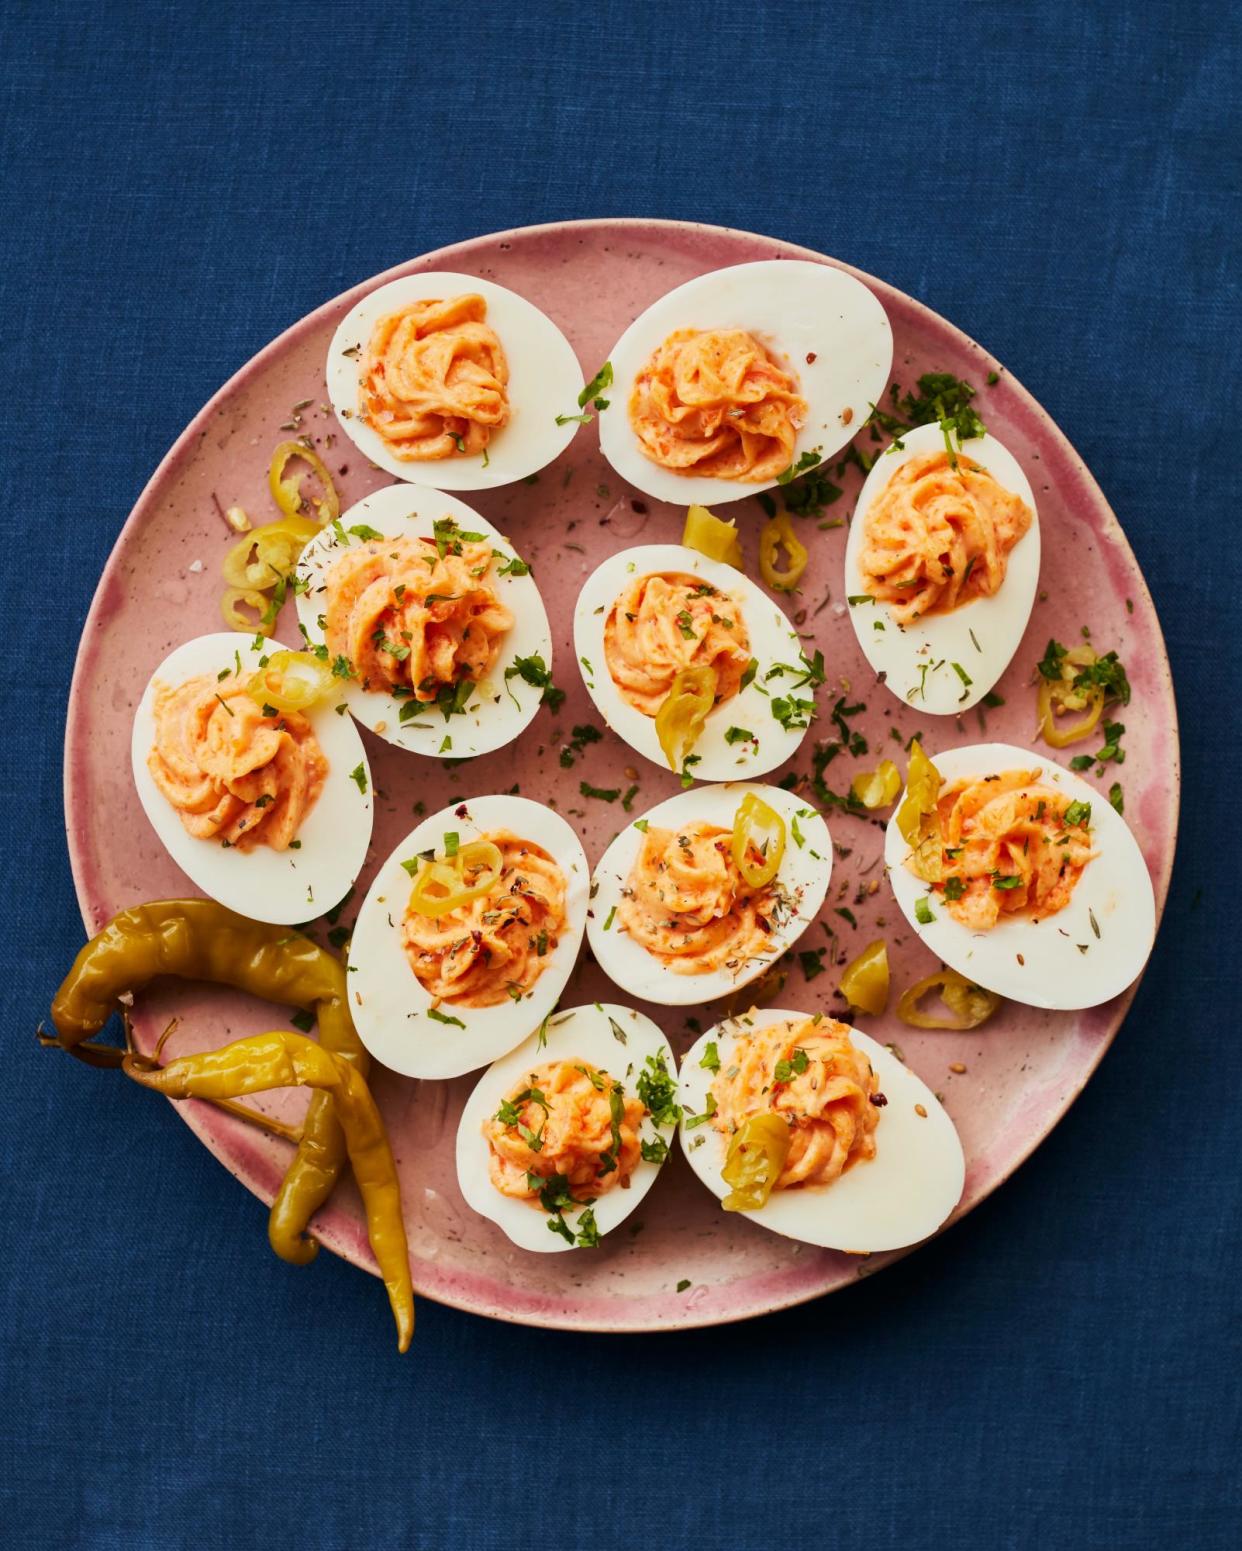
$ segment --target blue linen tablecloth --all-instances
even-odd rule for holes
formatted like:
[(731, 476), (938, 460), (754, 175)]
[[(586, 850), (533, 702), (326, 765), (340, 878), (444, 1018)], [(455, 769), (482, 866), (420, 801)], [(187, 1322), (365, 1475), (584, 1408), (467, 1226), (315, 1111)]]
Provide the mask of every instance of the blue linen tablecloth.
[[(730, 1547), (1213, 1548), (1237, 1545), (1239, 1435), (1237, 697), (1240, 12), (1215, 3), (999, 6), (612, 3), (476, 7), (164, 4), (85, 7), (10, 0), (0, 13), (4, 452), (3, 872), (8, 877), (2, 984), (6, 1061), (0, 1277), (0, 1541), (23, 1547)], [(1065, 1122), (1010, 1184), (947, 1237), (851, 1293), (742, 1327), (642, 1340), (511, 1329), (424, 1304), (413, 1353), (399, 1362), (371, 1280), (325, 1255), (309, 1274), (276, 1262), (264, 1243), (261, 1211), (161, 1104), (34, 1047), (32, 1029), (82, 936), (61, 831), (61, 726), (78, 631), (116, 531), (161, 454), (214, 388), (280, 330), (341, 288), (414, 254), (478, 231), (591, 214), (684, 216), (775, 233), (837, 255), (921, 297), (1010, 363), (1083, 453), (1120, 516), (1156, 595), (1177, 678), (1186, 765), (1180, 854), (1162, 938), (1123, 1035)]]

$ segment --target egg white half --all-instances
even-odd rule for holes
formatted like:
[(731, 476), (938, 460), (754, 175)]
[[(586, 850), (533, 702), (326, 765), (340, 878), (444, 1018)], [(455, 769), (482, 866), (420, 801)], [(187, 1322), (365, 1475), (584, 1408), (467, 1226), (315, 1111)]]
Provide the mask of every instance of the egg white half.
[[(343, 679), (341, 693), (352, 714), (366, 727), (397, 746), (422, 755), (461, 758), (479, 755), (511, 742), (527, 727), (539, 709), (542, 691), (515, 674), (504, 678), (518, 657), (540, 656), (550, 671), (552, 660), (551, 637), (545, 607), (532, 575), (495, 575), (495, 568), (487, 579), (500, 600), (514, 614), (514, 627), (502, 638), (496, 664), (476, 689), (464, 712), (447, 719), (436, 705), (423, 705), (404, 723), (400, 715), (416, 703)], [(335, 525), (326, 526), (305, 548), (297, 566), (298, 581), (306, 586), (296, 597), (299, 624), (312, 647), (325, 642), (326, 575), (344, 552), (365, 542), (349, 530), (365, 526), (387, 537), (431, 537), (435, 521), (451, 516), (461, 531), (480, 534), (506, 557), (521, 558), (510, 541), (463, 501), (428, 487), (406, 484), (387, 487), (364, 498), (344, 513), (338, 522), (345, 535), (344, 544)]]
[[(1038, 510), (1029, 480), (1012, 453), (991, 434), (961, 442), (959, 451), (990, 473), (1002, 487), (1020, 496), (1032, 512), (1032, 525), (1009, 553), (1004, 583), (995, 595), (978, 599), (946, 614), (931, 614), (904, 626), (897, 625), (886, 603), (868, 601), (850, 603), (850, 618), (866, 659), (895, 695), (919, 711), (934, 715), (955, 715), (971, 708), (994, 686), (1009, 665), (1025, 632), (1038, 588), (1041, 549)], [(910, 459), (945, 449), (944, 435), (938, 422), (902, 434), (902, 449), (892, 445), (878, 457), (861, 490), (847, 540), (844, 565), (845, 593), (858, 599), (866, 591), (859, 565), (867, 512), (896, 472)], [(967, 686), (954, 664), (972, 681)]]
[[(1017, 768), (1040, 770), (1039, 780), (1066, 793), (1070, 799), (1091, 803), (1090, 830), (1097, 856), (1086, 865), (1066, 907), (1048, 918), (1003, 917), (991, 931), (975, 932), (952, 917), (942, 899), (904, 865), (910, 849), (896, 824), (896, 808), (886, 832), (885, 863), (894, 894), (903, 914), (936, 957), (972, 981), (1011, 1000), (1046, 1009), (1080, 1009), (1103, 1003), (1127, 989), (1142, 972), (1155, 938), (1155, 901), (1150, 875), (1133, 833), (1103, 794), (1080, 777), (1033, 750), (1002, 744), (980, 744), (944, 751), (926, 750), (946, 783), (960, 777), (989, 775)], [(919, 901), (927, 899), (935, 919), (928, 925), (919, 924), (915, 912)]]
[[(447, 1078), (480, 1068), (520, 1043), (554, 1007), (575, 964), (585, 925), (589, 879), (588, 865), (577, 835), (560, 815), (538, 802), (508, 794), (476, 797), (428, 816), (397, 846), (378, 871), (356, 920), (349, 951), (351, 1010), (362, 1041), (378, 1062), (411, 1078)], [(531, 992), (519, 1000), (479, 1009), (444, 1003), (437, 1009), (442, 1018), (457, 1019), (464, 1027), (431, 1017), (432, 999), (416, 977), (401, 943), (401, 926), (414, 878), (401, 864), (431, 850), (444, 854), (446, 833), (456, 833), (463, 845), (487, 832), (503, 828), (543, 848), (559, 865), (566, 881), (566, 927)]]
[(610, 353), (614, 376), (607, 409), (599, 414), (600, 446), (606, 458), (621, 478), (654, 498), (682, 505), (697, 503), (713, 506), (758, 494), (778, 481), (751, 482), (679, 473), (656, 464), (645, 455), (629, 421), (628, 405), (635, 381), (655, 350), (676, 330), (744, 329), (758, 339), (795, 378), (808, 407), (806, 423), (798, 434), (792, 462), (814, 448), (824, 460), (841, 449), (859, 430), (888, 383), (893, 353), (892, 329), (881, 303), (861, 281), (833, 266), (798, 260), (769, 260), (734, 266), (701, 275), (661, 297), (630, 325)]
[[(959, 1202), (965, 1179), (965, 1157), (953, 1122), (929, 1088), (885, 1047), (852, 1027), (850, 1040), (870, 1061), (887, 1102), (880, 1112), (874, 1159), (857, 1164), (828, 1186), (774, 1190), (761, 1209), (734, 1215), (787, 1237), (823, 1247), (857, 1253), (882, 1252), (918, 1243), (939, 1229)], [(715, 1040), (722, 1070), (728, 1070), (739, 1035), (790, 1020), (805, 1020), (809, 1013), (765, 1008), (721, 1023), (701, 1035), (682, 1060), (679, 1100), (684, 1112), (679, 1134), (692, 1170), (719, 1200), (731, 1190), (721, 1176), (729, 1140), (708, 1121), (692, 1126), (693, 1117), (703, 1115), (714, 1074), (700, 1065), (707, 1043)]]
[[(604, 647), (605, 623), (612, 606), (625, 587), (636, 577), (660, 573), (689, 573), (716, 587), (741, 594), (752, 656), (759, 665), (752, 682), (733, 697), (713, 709), (692, 752), (700, 761), (689, 768), (696, 780), (727, 781), (763, 775), (794, 756), (809, 727), (787, 729), (772, 715), (772, 698), (793, 695), (810, 701), (815, 695), (809, 688), (795, 689), (796, 673), (771, 673), (776, 664), (801, 667), (803, 643), (782, 611), (747, 575), (681, 544), (638, 546), (612, 555), (586, 579), (574, 611), (574, 647), (588, 692), (606, 723), (631, 747), (664, 770), (669, 768), (655, 729), (655, 721), (625, 701), (608, 671)], [(734, 726), (755, 734), (755, 741), (728, 743), (724, 734)]]
[[(488, 1172), (488, 1146), (481, 1132), (484, 1122), (495, 1114), (504, 1096), (538, 1066), (551, 1061), (580, 1061), (610, 1074), (630, 1096), (647, 1059), (663, 1056), (666, 1069), (676, 1079), (677, 1063), (663, 1032), (641, 1012), (616, 1004), (604, 1003), (577, 1007), (553, 1014), (543, 1032), (543, 1046), (537, 1031), (516, 1050), (492, 1064), (466, 1101), (457, 1133), (456, 1154), (459, 1185), (469, 1207), (496, 1223), (516, 1245), (533, 1252), (559, 1252), (576, 1248), (548, 1227), (549, 1217), (538, 1204), (505, 1196), (492, 1184)], [(637, 1208), (654, 1183), (662, 1164), (639, 1160), (626, 1188), (614, 1188), (592, 1203), (597, 1228), (601, 1237), (614, 1229)], [(674, 1126), (658, 1126), (648, 1113), (641, 1124), (640, 1138), (651, 1142), (657, 1135), (671, 1146)], [(566, 1221), (572, 1229), (579, 1214), (566, 1213)]]
[(155, 741), (154, 686), (157, 679), (174, 687), (198, 675), (216, 675), (241, 663), (242, 672), (259, 672), (261, 658), (289, 648), (269, 639), (256, 648), (254, 637), (226, 631), (195, 638), (174, 649), (156, 669), (141, 698), (134, 719), (131, 748), (135, 786), (147, 817), (174, 861), (205, 894), (246, 917), (268, 923), (291, 924), (312, 919), (342, 900), (361, 871), (372, 835), (373, 805), (369, 767), (360, 736), (349, 717), (335, 711), (339, 699), (332, 697), (305, 712), (329, 765), (322, 792), (297, 832), (298, 846), (281, 852), (262, 844), (248, 851), (191, 836), (156, 785), (146, 763)]
[[(562, 453), (580, 428), (577, 419), (558, 425), (555, 418), (581, 415), (578, 399), (585, 381), (571, 344), (552, 320), (524, 297), (487, 279), (455, 272), (435, 271), (401, 277), (372, 291), (346, 314), (335, 332), (327, 354), (326, 379), (329, 398), (345, 432), (371, 462), (403, 480), (417, 481), (445, 490), (475, 490), (506, 485), (539, 471)], [(498, 335), (509, 365), (510, 420), (492, 436), (485, 453), (422, 461), (405, 461), (396, 457), (382, 437), (359, 419), (359, 359), (378, 320), (417, 301), (449, 298), (465, 293), (479, 293), (487, 303), (486, 323)]]
[[(822, 907), (831, 874), (833, 851), (828, 828), (820, 814), (795, 794), (776, 787), (754, 783), (731, 783), (702, 787), (677, 794), (628, 824), (610, 845), (594, 872), (587, 930), (592, 953), (605, 973), (626, 992), (640, 999), (668, 1005), (690, 1005), (728, 995), (757, 978), (801, 936)], [(639, 823), (669, 828), (699, 820), (731, 829), (740, 802), (753, 791), (786, 820), (786, 842), (776, 881), (784, 888), (792, 907), (788, 917), (764, 939), (765, 952), (746, 961), (740, 969), (723, 968), (703, 975), (678, 975), (620, 929), (616, 916), (624, 887), (644, 839)], [(793, 837), (796, 828), (801, 844)]]

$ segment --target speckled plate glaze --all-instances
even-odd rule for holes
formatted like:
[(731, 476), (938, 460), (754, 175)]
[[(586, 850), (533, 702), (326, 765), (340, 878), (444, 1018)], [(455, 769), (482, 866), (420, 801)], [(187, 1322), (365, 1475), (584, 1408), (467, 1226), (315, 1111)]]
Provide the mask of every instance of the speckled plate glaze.
[[(303, 319), (256, 356), (194, 418), (156, 472), (128, 519), (101, 579), (83, 636), (67, 715), (65, 789), (69, 849), (84, 922), (91, 933), (118, 909), (145, 899), (193, 892), (147, 824), (129, 777), (128, 743), (134, 706), (152, 669), (179, 640), (219, 628), (220, 560), (232, 540), (222, 510), (239, 502), (260, 522), (274, 516), (265, 484), (268, 457), (296, 403), (310, 399), (302, 428), (326, 455), (346, 504), (391, 481), (364, 461), (325, 408), (324, 355), (339, 318), (374, 285), (423, 268), (465, 271), (500, 282), (538, 303), (567, 334), (589, 378), (632, 317), (667, 290), (711, 268), (759, 259), (823, 257), (758, 234), (673, 222), (601, 220), (526, 228), (445, 247), (359, 286)], [(552, 1327), (624, 1331), (711, 1325), (779, 1309), (845, 1286), (893, 1261), (893, 1253), (860, 1259), (783, 1240), (722, 1212), (676, 1153), (633, 1220), (598, 1251), (559, 1256), (526, 1255), (461, 1201), (454, 1170), (454, 1129), (475, 1078), (419, 1083), (379, 1070), (374, 1081), (399, 1162), (416, 1291), (490, 1317)], [(1025, 466), (1038, 499), (1045, 542), (1042, 593), (1016, 658), (998, 686), (1007, 705), (985, 714), (987, 739), (1032, 744), (1032, 668), (1050, 635), (1074, 640), (1087, 623), (1100, 649), (1118, 648), (1135, 689), (1126, 725), (1124, 780), (1126, 808), (1164, 905), (1174, 850), (1179, 782), (1175, 705), (1155, 607), (1119, 524), (1081, 459), (1042, 409), (984, 349), (936, 314), (878, 280), (860, 274), (887, 308), (896, 340), (894, 374), (905, 384), (927, 369), (949, 370), (978, 384), (981, 415)], [(506, 789), (517, 777), (525, 794), (555, 801), (579, 831), (593, 866), (623, 819), (616, 807), (579, 797), (579, 780), (610, 786), (624, 766), (640, 767), (637, 812), (673, 793), (676, 780), (633, 756), (609, 733), (566, 770), (558, 755), (573, 723), (597, 720), (572, 658), (572, 606), (585, 576), (616, 547), (679, 539), (683, 514), (620, 487), (588, 425), (536, 483), (476, 493), (477, 506), (534, 564), (552, 622), (556, 680), (570, 692), (559, 717), (543, 711), (519, 743), (454, 768), (415, 758), (364, 732), (377, 790), (374, 846), (344, 921), (348, 925), (378, 862), (410, 827), (416, 797), (434, 808), (463, 795)], [(1066, 1112), (1119, 1029), (1133, 992), (1086, 1013), (1048, 1013), (1011, 1005), (978, 1033), (917, 1033), (890, 1016), (865, 1021), (866, 1032), (892, 1043), (943, 1099), (962, 1136), (969, 1168), (957, 1220), (1006, 1179)], [(977, 711), (961, 720), (921, 718), (876, 684), (859, 651), (840, 594), (845, 531), (810, 529), (812, 557), (801, 598), (809, 644), (822, 647), (831, 677), (821, 694), (821, 737), (841, 679), (867, 710), (854, 721), (878, 750), (921, 729), (929, 747), (982, 740)], [(882, 880), (880, 822), (828, 813), (838, 855), (829, 901), (800, 947), (822, 945), (841, 962), (879, 934), (888, 938), (897, 988), (935, 967), (905, 924)], [(172, 1052), (215, 1045), (272, 1023), (259, 1004), (214, 989), (158, 987), (140, 1000), (135, 1032), (146, 1049), (173, 1013), (181, 1017)], [(288, 1161), (289, 1144), (193, 1102), (177, 1111), (239, 1180), (269, 1202)], [(374, 1272), (353, 1184), (341, 1188), (314, 1225), (325, 1246)], [(839, 1010), (831, 971), (807, 983), (795, 964), (781, 1002)], [(565, 1005), (619, 997), (585, 955), (564, 993)], [(682, 1052), (693, 1037), (680, 1010), (644, 1006)], [(753, 572), (760, 512), (755, 502), (735, 506)], [(305, 1094), (269, 1095), (270, 1111), (296, 1118)], [(833, 787), (844, 791), (854, 762), (843, 755), (827, 771)], [(856, 478), (828, 515), (848, 517), (858, 490)], [(791, 768), (809, 772), (811, 739)], [(998, 386), (982, 387), (989, 369), (1002, 371)]]

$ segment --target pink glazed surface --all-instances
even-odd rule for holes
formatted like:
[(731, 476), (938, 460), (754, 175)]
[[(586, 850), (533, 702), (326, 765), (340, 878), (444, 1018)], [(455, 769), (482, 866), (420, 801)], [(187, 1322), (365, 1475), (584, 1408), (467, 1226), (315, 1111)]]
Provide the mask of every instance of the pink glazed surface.
[[(259, 353), (198, 414), (163, 461), (127, 521), (101, 578), (83, 635), (69, 703), (65, 761), (66, 822), (74, 879), (88, 932), (133, 902), (196, 892), (157, 842), (131, 784), (128, 747), (133, 709), (152, 670), (177, 642), (219, 628), (220, 560), (232, 540), (222, 509), (240, 502), (258, 523), (275, 516), (266, 487), (267, 461), (295, 402), (312, 399), (304, 423), (332, 467), (345, 506), (391, 480), (367, 465), (324, 407), (323, 361), (336, 322), (371, 287), (405, 273), (442, 267), (491, 278), (532, 299), (564, 330), (590, 378), (630, 319), (665, 291), (714, 267), (767, 258), (823, 256), (756, 234), (674, 222), (600, 220), (526, 228), (467, 241), (414, 260), (325, 304)], [(788, 1242), (720, 1209), (676, 1152), (633, 1219), (592, 1254), (526, 1254), (465, 1206), (456, 1184), (453, 1135), (472, 1077), (441, 1083), (411, 1081), (379, 1069), (373, 1079), (399, 1165), (416, 1292), (491, 1317), (550, 1327), (626, 1331), (711, 1325), (776, 1310), (846, 1286), (899, 1258), (892, 1254), (862, 1259)], [(924, 370), (949, 370), (977, 384), (982, 417), (1026, 467), (1039, 504), (1044, 543), (1042, 594), (1014, 662), (998, 686), (1007, 705), (987, 713), (987, 738), (1034, 746), (1031, 670), (1051, 634), (1072, 641), (1088, 623), (1099, 649), (1118, 648), (1134, 684), (1121, 771), (1128, 819), (1141, 844), (1163, 909), (1175, 846), (1179, 781), (1176, 715), (1167, 657), (1149, 592), (1115, 515), (1070, 443), (1007, 371), (993, 388), (981, 386), (998, 361), (944, 319), (882, 282), (860, 274), (887, 308), (896, 341), (894, 376), (906, 385)], [(557, 718), (544, 710), (520, 742), (455, 769), (408, 755), (364, 732), (377, 790), (375, 835), (367, 866), (342, 920), (348, 924), (378, 862), (413, 825), (412, 807), (510, 788), (555, 804), (575, 823), (593, 865), (621, 822), (615, 807), (579, 797), (579, 780), (615, 785), (624, 765), (640, 769), (636, 813), (671, 794), (676, 784), (608, 734), (569, 770), (559, 764), (562, 737), (575, 722), (597, 721), (573, 659), (572, 608), (582, 581), (606, 554), (632, 543), (677, 540), (684, 512), (636, 497), (601, 459), (594, 427), (585, 427), (537, 483), (463, 496), (510, 537), (535, 570), (552, 624), (555, 678), (569, 696)], [(918, 1033), (889, 1015), (861, 1025), (891, 1043), (942, 1097), (962, 1136), (969, 1168), (955, 1222), (1005, 1180), (1068, 1110), (1120, 1027), (1133, 993), (1085, 1013), (1046, 1013), (1011, 1004), (977, 1033)], [(868, 709), (854, 721), (877, 749), (922, 728), (928, 749), (981, 740), (975, 711), (955, 723), (916, 716), (873, 681), (842, 608), (844, 531), (807, 528), (813, 556), (803, 584), (808, 651), (822, 647), (831, 679), (819, 696), (825, 713), (844, 681)], [(822, 920), (838, 934), (832, 944), (817, 924), (802, 943), (847, 959), (875, 936), (887, 936), (896, 988), (936, 968), (879, 884), (882, 829), (869, 820), (827, 813), (839, 857)], [(215, 1045), (273, 1022), (258, 1003), (213, 989), (158, 986), (142, 998), (135, 1019), (138, 1042), (147, 1049), (173, 1013), (182, 1018), (170, 1054)], [(183, 1104), (176, 1111), (245, 1187), (270, 1202), (290, 1156), (288, 1144), (202, 1104)], [(353, 1183), (341, 1188), (313, 1226), (325, 1247), (375, 1272)], [(795, 964), (781, 1002), (840, 1011), (833, 972), (806, 983)], [(584, 953), (562, 1004), (622, 997)], [(647, 1005), (680, 1053), (693, 1037), (681, 1013)], [(735, 506), (753, 574), (760, 509), (748, 500)], [(306, 1095), (269, 1095), (268, 1112), (296, 1120)], [(854, 763), (843, 756), (828, 769), (830, 784), (843, 791)], [(849, 516), (858, 488), (855, 475), (828, 516)], [(276, 633), (296, 636), (290, 604)], [(811, 739), (791, 768), (809, 773)], [(853, 909), (856, 931), (833, 911)]]

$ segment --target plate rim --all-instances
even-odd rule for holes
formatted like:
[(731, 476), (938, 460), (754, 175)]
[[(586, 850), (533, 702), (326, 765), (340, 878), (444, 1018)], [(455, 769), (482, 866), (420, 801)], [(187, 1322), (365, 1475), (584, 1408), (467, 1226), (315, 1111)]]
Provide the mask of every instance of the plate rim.
[[(950, 328), (975, 351), (991, 356), (972, 335), (909, 292), (835, 257), (783, 238), (745, 228), (662, 217), (596, 216), (534, 223), (474, 235), (413, 256), (336, 294), (289, 324), (226, 379), (183, 428), (142, 487), (105, 560), (81, 628), (67, 699), (62, 768), (62, 806), (67, 849), (78, 908), (89, 936), (104, 924), (93, 917), (87, 887), (87, 858), (69, 823), (72, 772), (82, 733), (78, 709), (92, 643), (119, 550), (142, 523), (166, 482), (192, 454), (221, 402), (264, 370), (296, 338), (354, 306), (370, 290), (424, 266), (446, 267), (451, 259), (473, 261), (477, 253), (507, 242), (576, 231), (603, 233), (640, 230), (669, 238), (687, 234), (774, 244), (782, 258), (801, 258), (843, 269), (873, 289), (882, 301), (891, 295), (933, 326)], [(795, 1307), (849, 1287), (909, 1255), (919, 1244), (872, 1257), (876, 1263), (847, 1282), (826, 1277), (825, 1284), (760, 1298), (754, 1306), (720, 1313), (687, 1306), (674, 1320), (651, 1320), (621, 1309), (605, 1324), (595, 1317), (566, 1318), (560, 1309), (534, 1313), (471, 1297), (454, 1287), (414, 1288), (420, 1297), (475, 1315), (538, 1328), (602, 1334), (647, 1334), (724, 1326)], [(1157, 937), (1168, 898), (1177, 847), (1181, 791), (1181, 746), (1176, 694), (1165, 636), (1150, 587), (1115, 511), (1076, 445), (1006, 365), (1004, 375), (1023, 408), (1071, 454), (1096, 510), (1104, 516), (1104, 533), (1129, 559), (1159, 643), (1157, 674), (1167, 694), (1172, 755), (1166, 810), (1169, 840), (1154, 879)], [(1123, 1025), (1147, 970), (1115, 1002), (1115, 1014), (1087, 1065), (1075, 1074), (1052, 1119), (965, 1208), (960, 1205), (933, 1238), (942, 1236), (1004, 1185), (1058, 1126), (1087, 1085)], [(258, 1199), (271, 1203), (272, 1193), (245, 1156), (229, 1156), (205, 1122), (216, 1113), (207, 1105), (194, 1101), (172, 1107), (213, 1156)], [(324, 1247), (374, 1276), (379, 1274), (364, 1235), (349, 1237), (326, 1225), (315, 1235)]]

